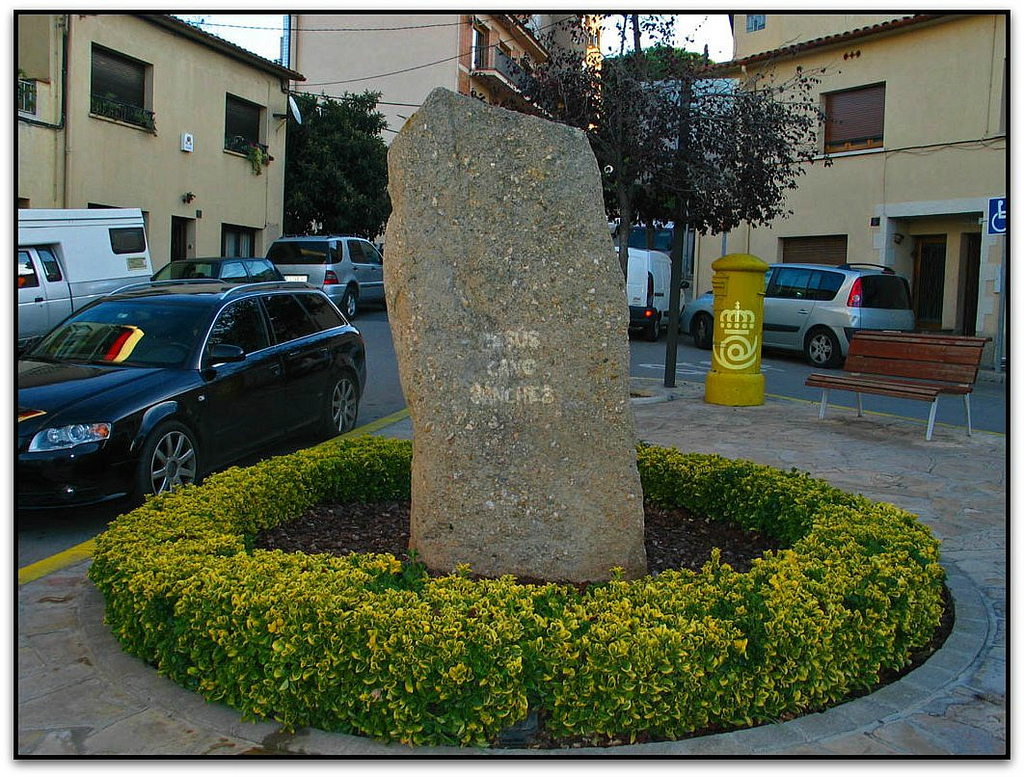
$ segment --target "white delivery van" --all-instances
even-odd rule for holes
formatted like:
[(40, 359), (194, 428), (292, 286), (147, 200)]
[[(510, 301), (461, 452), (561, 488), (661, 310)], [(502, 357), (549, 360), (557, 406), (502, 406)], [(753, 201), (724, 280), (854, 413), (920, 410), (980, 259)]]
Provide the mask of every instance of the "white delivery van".
[(147, 281), (153, 272), (141, 209), (19, 209), (18, 234), (18, 338), (19, 352), (48, 331), (73, 311), (115, 289), (136, 282)]
[[(649, 341), (657, 340), (663, 327), (667, 327), (669, 319), (671, 260), (668, 254), (657, 250), (651, 250), (629, 247), (628, 255), (626, 286), (630, 317), (630, 330), (642, 330)], [(684, 281), (683, 288), (688, 287)]]

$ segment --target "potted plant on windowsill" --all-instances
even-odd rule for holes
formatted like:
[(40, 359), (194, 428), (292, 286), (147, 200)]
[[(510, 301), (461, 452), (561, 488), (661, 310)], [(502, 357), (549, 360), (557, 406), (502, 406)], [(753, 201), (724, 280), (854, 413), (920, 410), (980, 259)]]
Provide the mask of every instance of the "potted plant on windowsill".
[(274, 159), (269, 153), (267, 146), (239, 135), (225, 137), (224, 150), (244, 156), (249, 161), (255, 175), (260, 175), (263, 168)]
[(260, 175), (264, 166), (273, 160), (264, 146), (254, 143), (249, 145), (245, 155), (252, 167), (254, 175)]

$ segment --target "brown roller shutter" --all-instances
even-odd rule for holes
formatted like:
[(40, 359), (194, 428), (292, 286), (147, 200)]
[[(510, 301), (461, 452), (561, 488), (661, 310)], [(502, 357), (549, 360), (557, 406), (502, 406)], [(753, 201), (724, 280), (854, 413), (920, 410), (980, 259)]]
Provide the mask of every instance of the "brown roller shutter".
[(828, 236), (795, 237), (782, 239), (782, 262), (787, 263), (810, 263), (814, 264), (839, 265), (847, 262), (847, 235), (832, 235)]
[(885, 91), (884, 83), (872, 86), (825, 95), (826, 129), (826, 152), (833, 152), (882, 146), (883, 139)]

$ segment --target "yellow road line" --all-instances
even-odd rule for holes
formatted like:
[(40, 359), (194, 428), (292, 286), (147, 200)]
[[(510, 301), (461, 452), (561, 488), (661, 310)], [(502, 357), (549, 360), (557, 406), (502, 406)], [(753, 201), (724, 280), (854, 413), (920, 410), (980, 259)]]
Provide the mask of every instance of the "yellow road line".
[(90, 539), (80, 544), (18, 570), (18, 580), (20, 586), (72, 565), (92, 556), (95, 545), (95, 539)]
[[(90, 539), (80, 544), (22, 568), (18, 572), (18, 584), (22, 585), (33, 581), (86, 559), (91, 558), (95, 547), (95, 539)], [(343, 439), (370, 434), (408, 417), (408, 408), (402, 410), (377, 420), (342, 435)]]
[(372, 422), (342, 435), (343, 439), (371, 434), (394, 423), (405, 419), (409, 414), (408, 408), (405, 408), (395, 413)]

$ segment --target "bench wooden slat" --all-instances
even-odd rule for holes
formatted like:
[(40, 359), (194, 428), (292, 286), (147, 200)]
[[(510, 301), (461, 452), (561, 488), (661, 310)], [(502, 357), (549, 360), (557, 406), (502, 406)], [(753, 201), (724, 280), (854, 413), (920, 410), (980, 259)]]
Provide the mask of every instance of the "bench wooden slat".
[(970, 383), (955, 383), (922, 381), (896, 378), (888, 379), (883, 376), (878, 376), (855, 373), (837, 375), (813, 373), (806, 378), (805, 385), (816, 387), (834, 387), (866, 385), (883, 386), (898, 386), (910, 389), (917, 389), (927, 392), (958, 394), (970, 393), (974, 388)]
[(839, 374), (812, 373), (805, 381), (805, 385), (823, 389), (819, 418), (823, 418), (827, 404), (828, 391), (832, 389), (856, 392), (858, 396), (858, 416), (861, 412), (860, 393), (866, 393), (932, 402), (926, 437), (931, 439), (938, 396), (945, 393), (963, 395), (965, 404), (968, 436), (971, 432), (969, 396), (977, 379), (984, 346), (989, 338), (931, 334), (873, 331), (858, 331), (852, 339), (843, 372)]
[(942, 391), (936, 387), (916, 386), (903, 386), (879, 382), (835, 380), (831, 381), (809, 382), (806, 385), (829, 389), (844, 390), (862, 393), (885, 395), (902, 398), (919, 399), (925, 401), (933, 401)]
[(908, 358), (886, 358), (868, 357), (854, 354), (847, 357), (845, 369), (855, 372), (905, 378), (914, 378), (961, 383), (973, 383), (977, 377), (978, 365), (952, 364), (939, 361), (935, 362), (925, 362)]

